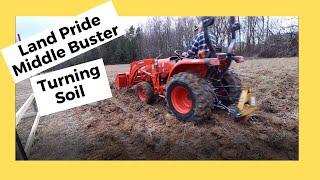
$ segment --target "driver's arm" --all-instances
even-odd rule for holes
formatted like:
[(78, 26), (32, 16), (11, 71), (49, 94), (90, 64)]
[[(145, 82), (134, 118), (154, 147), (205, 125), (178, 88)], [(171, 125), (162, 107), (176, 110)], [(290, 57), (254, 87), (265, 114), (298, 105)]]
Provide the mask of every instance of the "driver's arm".
[(197, 36), (196, 39), (195, 37), (192, 43), (192, 44), (188, 50), (188, 53), (189, 57), (194, 57), (196, 56), (199, 49), (199, 44)]

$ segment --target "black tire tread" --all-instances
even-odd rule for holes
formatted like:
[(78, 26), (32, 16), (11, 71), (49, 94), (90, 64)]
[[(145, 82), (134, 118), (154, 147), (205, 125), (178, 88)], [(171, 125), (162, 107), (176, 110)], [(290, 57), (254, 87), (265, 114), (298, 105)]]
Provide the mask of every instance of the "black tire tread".
[(241, 80), (240, 79), (237, 74), (232, 71), (227, 71), (225, 75), (224, 76), (224, 80), (228, 83), (224, 85), (233, 85), (238, 86), (240, 87), (228, 88), (228, 93), (230, 97), (224, 100), (223, 101), (224, 104), (228, 105), (232, 104), (237, 103), (240, 97), (242, 90), (241, 86), (242, 86)]
[[(209, 118), (212, 112), (214, 105), (214, 98), (212, 93), (213, 89), (213, 86), (209, 82), (202, 78), (201, 78), (194, 74), (185, 72), (180, 72), (182, 73), (175, 74), (168, 84), (167, 89), (174, 83), (177, 82), (181, 82), (188, 85), (192, 92), (196, 98), (196, 102), (194, 108), (193, 106), (194, 111), (193, 115), (189, 118), (187, 119), (183, 119), (183, 118), (176, 115), (173, 109), (174, 108), (170, 106), (168, 102), (169, 100), (167, 98), (167, 105), (172, 113), (175, 114), (177, 118), (178, 119), (185, 122), (188, 121), (193, 121), (196, 123), (198, 123), (204, 120)], [(168, 94), (166, 94), (166, 97), (168, 97)], [(168, 93), (168, 91), (165, 92)]]
[[(143, 82), (138, 83), (136, 87), (136, 94), (138, 95), (138, 88), (143, 88), (146, 96), (147, 96), (146, 102), (145, 100), (144, 102), (148, 104), (152, 104), (155, 101), (156, 97), (154, 90), (150, 83), (148, 82), (143, 81)], [(142, 101), (139, 98), (140, 97), (137, 96), (139, 100)]]

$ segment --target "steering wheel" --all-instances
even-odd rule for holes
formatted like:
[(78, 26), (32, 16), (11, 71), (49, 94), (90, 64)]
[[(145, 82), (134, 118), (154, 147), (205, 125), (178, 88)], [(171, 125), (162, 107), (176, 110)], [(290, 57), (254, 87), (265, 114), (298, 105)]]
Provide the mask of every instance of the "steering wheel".
[(182, 53), (185, 51), (179, 50), (175, 50), (174, 53), (176, 55), (181, 59), (184, 59), (182, 57)]

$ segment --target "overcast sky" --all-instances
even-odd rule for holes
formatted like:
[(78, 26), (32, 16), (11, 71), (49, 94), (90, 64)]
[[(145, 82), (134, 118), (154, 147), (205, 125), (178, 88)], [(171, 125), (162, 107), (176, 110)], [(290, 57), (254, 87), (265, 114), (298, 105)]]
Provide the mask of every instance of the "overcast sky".
[(17, 16), (16, 19), (16, 34), (20, 34), (21, 39), (24, 39), (28, 37), (43, 31), (52, 26), (59, 23), (63, 23), (71, 16), (67, 17), (69, 16)]
[[(16, 19), (16, 34), (20, 34), (21, 39), (24, 39), (43, 31), (47, 29), (48, 28), (55, 26), (59, 24), (64, 24), (68, 22), (72, 16), (17, 16)], [(121, 17), (128, 19), (128, 26), (133, 25), (139, 24), (145, 22), (148, 17), (140, 16), (132, 16), (128, 17), (121, 16)]]
[[(17, 16), (16, 19), (16, 34), (20, 34), (21, 39), (24, 39), (28, 37), (43, 31), (48, 28), (52, 26), (54, 26), (60, 23), (65, 23), (69, 18), (73, 18), (70, 16)], [(294, 16), (274, 16), (270, 18), (280, 22), (279, 23), (280, 25), (285, 27), (294, 24), (294, 25), (298, 25), (298, 17)], [(125, 17), (127, 18), (131, 18), (128, 22), (133, 25), (146, 21), (149, 17), (145, 17), (141, 16), (139, 17)]]

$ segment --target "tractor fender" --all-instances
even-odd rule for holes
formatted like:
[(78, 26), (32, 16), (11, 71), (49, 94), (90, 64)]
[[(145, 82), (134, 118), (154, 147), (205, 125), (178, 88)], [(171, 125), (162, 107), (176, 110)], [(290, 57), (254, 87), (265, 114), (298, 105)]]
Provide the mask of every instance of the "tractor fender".
[(205, 77), (207, 73), (209, 64), (214, 65), (219, 65), (219, 60), (215, 58), (206, 58), (204, 59), (184, 59), (176, 63), (172, 70), (171, 71), (168, 77), (170, 79), (168, 79), (169, 81), (172, 77), (172, 76), (181, 72), (187, 72), (191, 73), (196, 74), (200, 77)]

